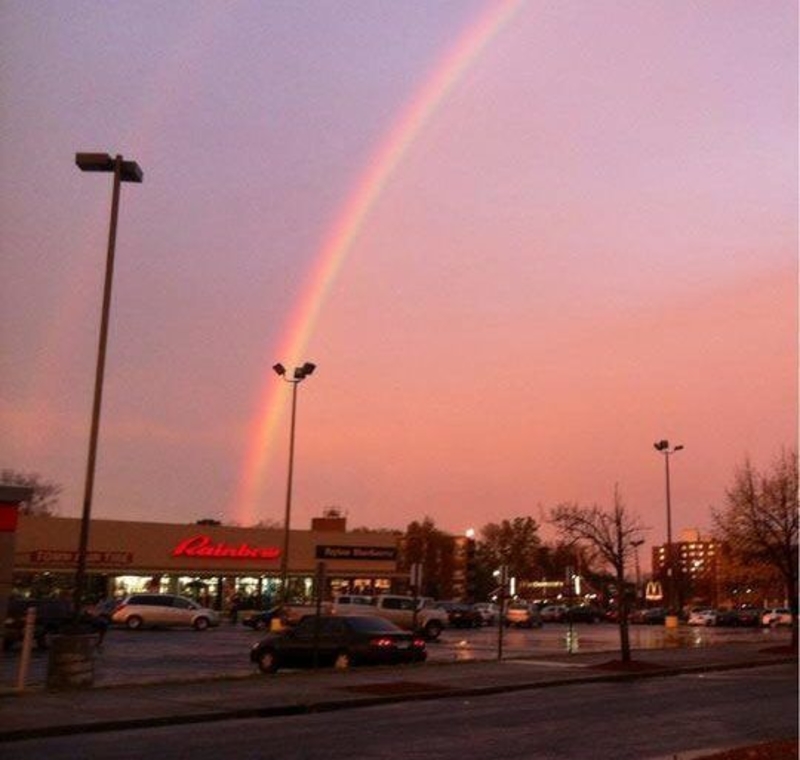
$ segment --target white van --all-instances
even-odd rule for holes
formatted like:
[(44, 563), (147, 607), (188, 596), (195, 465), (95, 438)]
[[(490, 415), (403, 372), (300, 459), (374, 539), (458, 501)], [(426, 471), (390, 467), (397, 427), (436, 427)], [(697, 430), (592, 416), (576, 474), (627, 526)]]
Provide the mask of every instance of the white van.
[[(332, 611), (335, 614), (360, 615), (376, 615), (375, 608), (375, 596), (353, 595), (341, 595), (336, 597), (333, 602)], [(373, 607), (372, 611), (368, 608)]]
[(176, 595), (143, 593), (129, 596), (117, 607), (111, 618), (112, 624), (122, 625), (133, 631), (145, 627), (165, 627), (188, 626), (198, 630), (204, 630), (210, 626), (219, 625), (219, 616), (216, 611), (203, 607), (193, 600)]

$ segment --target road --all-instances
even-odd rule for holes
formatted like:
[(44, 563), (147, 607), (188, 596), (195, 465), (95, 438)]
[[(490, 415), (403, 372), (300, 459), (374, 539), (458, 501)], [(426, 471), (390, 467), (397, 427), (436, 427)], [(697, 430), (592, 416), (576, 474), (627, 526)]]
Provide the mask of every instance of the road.
[[(241, 626), (224, 625), (204, 632), (183, 629), (135, 631), (116, 629), (109, 632), (102, 652), (97, 655), (95, 667), (95, 684), (99, 686), (185, 679), (195, 677), (242, 676), (255, 671), (247, 656), (250, 646), (264, 635)], [(529, 630), (519, 629), (505, 630), (503, 638), (503, 657), (538, 657), (556, 653), (604, 651), (615, 652), (619, 651), (619, 634), (616, 624), (575, 625), (571, 631), (566, 624), (545, 624), (544, 628)], [(670, 631), (661, 626), (631, 626), (631, 645), (635, 649), (661, 649), (669, 647), (699, 647), (723, 642), (756, 641), (767, 646), (787, 643), (791, 635), (788, 629), (695, 628), (682, 625), (678, 631)], [(430, 662), (497, 658), (497, 629), (484, 628), (477, 630), (446, 629), (439, 641), (430, 643), (428, 649)], [(16, 685), (18, 678), (19, 654), (16, 650), (0, 657), (0, 686)], [(46, 679), (47, 652), (34, 652), (26, 683), (34, 687), (43, 685)]]
[(217, 760), (221, 757), (248, 760), (275, 756), (283, 760), (352, 758), (381, 760), (449, 758), (544, 760), (591, 757), (595, 760), (643, 760), (672, 757), (678, 753), (748, 744), (780, 737), (797, 737), (798, 704), (796, 670), (792, 664), (759, 668), (613, 683), (592, 683), (487, 696), (404, 703), (292, 717), (279, 717), (24, 741), (3, 745), (3, 760), (20, 760), (35, 757), (68, 757), (72, 760), (138, 760), (143, 757)]

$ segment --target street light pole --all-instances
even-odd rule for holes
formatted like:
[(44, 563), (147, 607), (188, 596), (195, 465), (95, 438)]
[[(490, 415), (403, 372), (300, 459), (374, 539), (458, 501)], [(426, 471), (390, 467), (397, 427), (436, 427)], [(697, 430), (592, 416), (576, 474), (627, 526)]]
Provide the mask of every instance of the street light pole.
[(273, 370), (285, 381), (292, 384), (292, 398), (290, 428), (288, 469), (285, 506), (283, 538), (283, 546), (280, 565), (280, 600), (285, 605), (288, 601), (288, 564), (290, 537), (290, 525), (292, 497), (296, 418), (297, 398), (298, 385), (315, 370), (316, 365), (306, 362), (302, 366), (295, 368), (292, 377), (287, 377), (285, 367), (279, 363), (273, 366)]
[(668, 613), (672, 616), (676, 615), (675, 594), (674, 563), (672, 540), (670, 473), (669, 461), (671, 455), (683, 449), (683, 445), (677, 445), (671, 448), (668, 440), (662, 440), (654, 443), (654, 448), (664, 455), (665, 461), (666, 489), (667, 546), (665, 563), (667, 574), (667, 586), (666, 593)]
[(90, 153), (77, 153), (76, 164), (83, 171), (113, 173), (113, 186), (103, 299), (90, 434), (80, 532), (74, 595), (74, 614), (79, 616), (83, 598), (86, 574), (87, 553), (96, 462), (108, 332), (121, 181), (142, 183), (143, 173), (136, 162), (124, 161), (120, 154), (113, 158), (108, 154)]
[(639, 539), (637, 540), (632, 540), (631, 544), (634, 549), (635, 569), (635, 595), (637, 606), (639, 603), (639, 597), (641, 582), (641, 576), (639, 556), (639, 547), (644, 544), (644, 539)]

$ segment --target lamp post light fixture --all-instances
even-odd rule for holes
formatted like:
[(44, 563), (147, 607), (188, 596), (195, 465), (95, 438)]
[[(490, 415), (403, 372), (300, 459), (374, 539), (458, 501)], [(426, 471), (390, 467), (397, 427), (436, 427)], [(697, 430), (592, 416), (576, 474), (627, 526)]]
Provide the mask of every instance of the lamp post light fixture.
[[(665, 463), (666, 485), (667, 542), (665, 563), (666, 571), (667, 588), (665, 589), (666, 595), (668, 618), (676, 615), (675, 600), (674, 557), (673, 558), (671, 507), (670, 470), (669, 463), (671, 455), (683, 449), (683, 445), (677, 445), (671, 448), (668, 440), (661, 440), (653, 444), (655, 449), (664, 455)], [(674, 625), (676, 620), (670, 621), (670, 625)]]
[(289, 453), (287, 483), (285, 505), (283, 543), (280, 565), (280, 599), (283, 604), (288, 603), (288, 590), (287, 586), (288, 572), (288, 561), (290, 537), (290, 526), (293, 480), (297, 393), (298, 386), (304, 379), (312, 374), (316, 368), (315, 364), (307, 362), (300, 366), (295, 368), (291, 376), (287, 376), (287, 370), (282, 364), (278, 363), (273, 366), (273, 370), (285, 381), (292, 384), (292, 399), (290, 429)]
[(79, 616), (83, 598), (86, 574), (87, 552), (95, 471), (108, 330), (120, 192), (121, 182), (141, 183), (143, 179), (142, 170), (136, 162), (124, 160), (121, 155), (112, 156), (102, 153), (77, 153), (75, 158), (76, 164), (82, 171), (113, 173), (112, 195), (104, 288), (95, 381), (89, 445), (82, 512), (74, 595), (74, 614)]

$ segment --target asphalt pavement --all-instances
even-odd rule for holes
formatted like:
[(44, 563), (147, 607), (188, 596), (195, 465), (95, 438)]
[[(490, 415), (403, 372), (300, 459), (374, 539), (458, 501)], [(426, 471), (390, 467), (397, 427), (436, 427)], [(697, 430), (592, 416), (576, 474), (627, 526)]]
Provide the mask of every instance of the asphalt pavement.
[(797, 655), (778, 648), (752, 643), (736, 643), (707, 647), (633, 651), (633, 664), (622, 668), (615, 653), (603, 652), (550, 655), (546, 657), (438, 663), (391, 667), (355, 668), (342, 672), (330, 670), (281, 672), (274, 675), (251, 674), (145, 684), (98, 687), (57, 691), (40, 688), (18, 692), (8, 687), (0, 691), (0, 742), (82, 733), (350, 709), (381, 703), (459, 696), (472, 696), (525, 689), (554, 688), (560, 685), (601, 680), (616, 681), (637, 678), (657, 678), (682, 673), (757, 667), (776, 663), (797, 662)]

